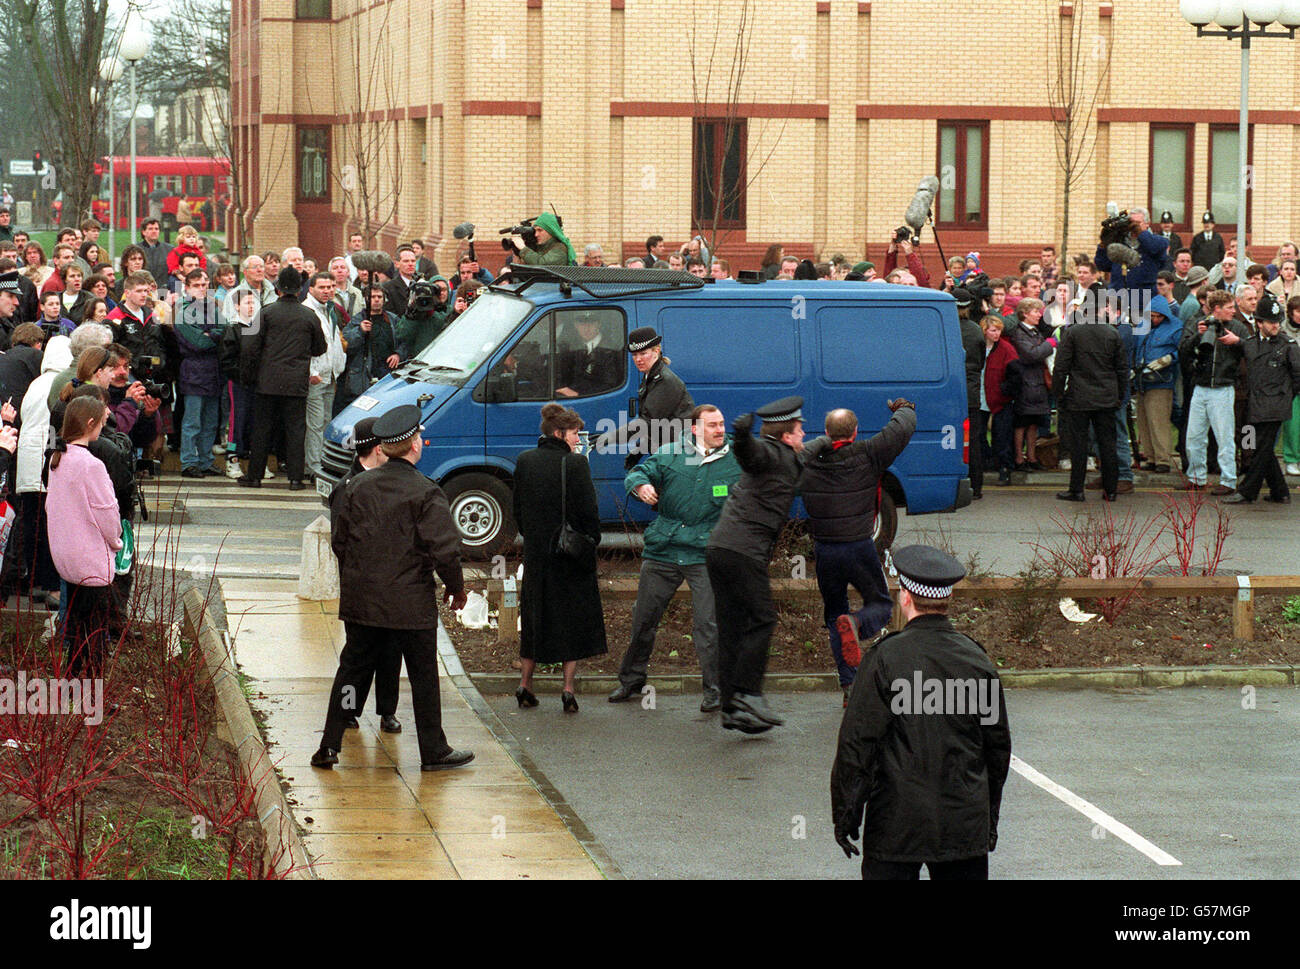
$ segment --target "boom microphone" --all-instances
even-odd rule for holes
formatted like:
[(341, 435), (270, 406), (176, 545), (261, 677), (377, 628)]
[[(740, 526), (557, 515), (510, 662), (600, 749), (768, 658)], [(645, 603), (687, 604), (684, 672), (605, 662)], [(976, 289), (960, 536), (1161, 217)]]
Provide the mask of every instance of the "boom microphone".
[(922, 229), (930, 215), (934, 200), (940, 188), (938, 177), (931, 175), (926, 175), (921, 181), (913, 198), (907, 207), (904, 221), (912, 228), (915, 235), (919, 238)]
[(469, 238), (468, 252), (471, 260), (477, 261), (475, 252), (473, 239), (475, 230), (475, 225), (467, 221), (459, 224), (453, 229), (453, 237), (457, 239)]

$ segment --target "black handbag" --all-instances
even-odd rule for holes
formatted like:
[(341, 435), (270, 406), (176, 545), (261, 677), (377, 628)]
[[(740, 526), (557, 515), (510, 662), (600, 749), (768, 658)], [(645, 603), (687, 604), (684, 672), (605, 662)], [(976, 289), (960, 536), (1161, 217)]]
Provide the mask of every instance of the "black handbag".
[(587, 561), (595, 552), (596, 544), (589, 536), (571, 526), (567, 518), (567, 456), (563, 456), (561, 466), (562, 520), (553, 540), (552, 551), (557, 556), (577, 562)]

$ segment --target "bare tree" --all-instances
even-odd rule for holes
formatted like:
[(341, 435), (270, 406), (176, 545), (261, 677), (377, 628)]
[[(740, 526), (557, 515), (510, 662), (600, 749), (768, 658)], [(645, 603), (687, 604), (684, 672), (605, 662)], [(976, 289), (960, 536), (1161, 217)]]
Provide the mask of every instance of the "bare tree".
[[(747, 0), (715, 0), (710, 4), (697, 4), (698, 15), (690, 17), (687, 41), (693, 99), (692, 126), (693, 152), (695, 156), (693, 198), (702, 198), (708, 206), (705, 212), (692, 211), (692, 232), (702, 234), (711, 256), (717, 256), (730, 235), (749, 186), (761, 174), (784, 135), (787, 119), (783, 117), (775, 138), (760, 157), (746, 117), (742, 95), (750, 63), (756, 5)], [(724, 32), (717, 20), (719, 16), (734, 18), (734, 33), (729, 51), (718, 52), (719, 38)], [(699, 37), (702, 33), (707, 39), (707, 50)], [(721, 165), (712, 163), (720, 151)], [(793, 101), (793, 81), (787, 104)]]
[(25, 50), (22, 64), (43, 107), (37, 114), (43, 138), (55, 160), (64, 199), (65, 220), (74, 222), (88, 213), (95, 188), (94, 166), (102, 148), (98, 135), (104, 128), (108, 98), (96, 96), (102, 87), (99, 71), (102, 57), (113, 49), (105, 50), (106, 37), (110, 37), (110, 14), (108, 0), (8, 0), (3, 6), (3, 16), (16, 18)]
[(1059, 260), (1063, 269), (1067, 251), (1072, 187), (1083, 179), (1095, 154), (1097, 138), (1096, 108), (1105, 89), (1111, 62), (1110, 46), (1100, 34), (1090, 36), (1085, 25), (1097, 19), (1089, 16), (1086, 0), (1073, 0), (1069, 16), (1063, 16), (1058, 0), (1045, 0), (1048, 36), (1046, 81), (1048, 102), (1052, 115), (1057, 164), (1062, 174), (1063, 208)]

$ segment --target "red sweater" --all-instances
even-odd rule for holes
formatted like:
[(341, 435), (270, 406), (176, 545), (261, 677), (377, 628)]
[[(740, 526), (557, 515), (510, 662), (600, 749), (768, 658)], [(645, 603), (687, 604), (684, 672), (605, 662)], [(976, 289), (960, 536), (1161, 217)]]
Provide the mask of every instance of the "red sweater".
[[(183, 255), (192, 254), (199, 257), (200, 266), (206, 273), (208, 270), (207, 259), (197, 247), (186, 245), (176, 245), (167, 256), (167, 265), (170, 273), (175, 274), (180, 266), (180, 259)], [(165, 280), (155, 280), (161, 286), (165, 285)]]
[(985, 395), (991, 414), (999, 413), (1004, 407), (1012, 403), (1012, 399), (1003, 394), (1001, 386), (1008, 363), (1019, 358), (1017, 352), (1005, 334), (998, 341), (988, 355), (984, 369)]

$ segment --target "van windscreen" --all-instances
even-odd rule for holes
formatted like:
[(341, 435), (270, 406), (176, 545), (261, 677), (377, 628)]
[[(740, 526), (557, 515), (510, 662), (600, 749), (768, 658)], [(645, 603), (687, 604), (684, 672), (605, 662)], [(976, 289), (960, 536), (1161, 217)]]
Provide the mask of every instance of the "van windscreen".
[(415, 360), (431, 369), (441, 371), (455, 382), (463, 382), (511, 335), (532, 309), (532, 303), (519, 297), (488, 290), (481, 292), (477, 299), (427, 346), (416, 355)]

